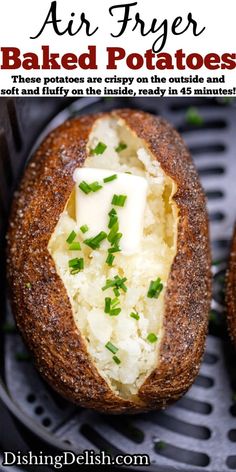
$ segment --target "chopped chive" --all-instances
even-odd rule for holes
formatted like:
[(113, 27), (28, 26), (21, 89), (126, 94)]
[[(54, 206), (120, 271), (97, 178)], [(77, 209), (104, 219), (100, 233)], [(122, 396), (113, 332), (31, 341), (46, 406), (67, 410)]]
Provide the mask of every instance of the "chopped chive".
[(110, 297), (106, 297), (105, 300), (105, 306), (104, 311), (105, 313), (109, 313), (110, 312), (111, 304), (111, 299)]
[(112, 204), (115, 204), (116, 206), (118, 199), (118, 195), (114, 194), (112, 200)]
[(89, 229), (90, 228), (86, 225), (84, 225), (80, 227), (80, 229), (82, 233), (86, 233)]
[(90, 190), (91, 188), (92, 192), (96, 192), (102, 188), (103, 188), (102, 185), (101, 185), (96, 181), (94, 182), (90, 184), (89, 183)]
[(113, 301), (110, 297), (106, 297), (105, 299), (105, 303), (104, 312), (109, 314), (111, 316), (117, 316), (121, 312), (121, 308), (119, 307), (118, 309), (117, 305), (119, 304), (119, 300), (118, 298), (114, 298)]
[(67, 243), (70, 244), (73, 242), (76, 237), (76, 232), (73, 230), (69, 235), (67, 239), (66, 240)]
[(92, 238), (91, 238), (84, 240), (84, 244), (85, 244), (93, 249), (98, 249), (100, 247), (100, 243), (105, 239), (106, 239), (107, 235), (104, 231), (101, 231), (99, 234)]
[(158, 337), (153, 333), (149, 333), (147, 337), (147, 340), (151, 343), (153, 343), (157, 341), (158, 339)]
[(163, 285), (160, 278), (158, 278), (154, 281), (151, 281), (149, 287), (147, 295), (148, 298), (158, 298), (163, 288)]
[(79, 187), (85, 194), (89, 194), (92, 190), (90, 187), (90, 185), (84, 181), (82, 181), (79, 186)]
[(127, 291), (127, 287), (125, 285), (126, 280), (127, 282), (127, 278), (120, 278), (119, 276), (115, 276), (113, 280), (109, 279), (106, 280), (106, 284), (102, 289), (103, 291), (109, 288), (113, 287), (117, 289), (121, 289), (125, 292)]
[(124, 173), (132, 175), (132, 172), (128, 171), (127, 171)]
[(119, 297), (120, 296), (120, 292), (118, 288), (114, 288), (113, 291), (116, 297)]
[(79, 268), (80, 270), (84, 269), (84, 260), (85, 259), (81, 258), (79, 260)]
[(111, 242), (112, 246), (118, 247), (116, 246), (120, 243), (119, 242), (123, 235), (122, 233), (117, 233), (114, 237)]
[(117, 297), (111, 300), (111, 305), (114, 309), (120, 302), (119, 299)]
[(112, 357), (115, 363), (119, 365), (121, 362), (121, 361), (118, 357), (114, 355), (113, 357)]
[(78, 260), (78, 258), (74, 258), (74, 259), (69, 260), (68, 264), (70, 268), (72, 268), (78, 265), (79, 258)]
[(80, 269), (71, 269), (70, 273), (71, 275), (75, 275), (79, 273), (80, 271)]
[(110, 316), (118, 316), (120, 314), (121, 310), (121, 308), (113, 308), (115, 309), (111, 309), (109, 313)]
[(118, 221), (117, 213), (115, 209), (113, 207), (112, 209), (108, 214), (110, 218), (109, 220), (108, 227), (110, 230), (114, 224)]
[(82, 258), (75, 258), (70, 260), (69, 260), (68, 264), (71, 269), (70, 273), (72, 274), (70, 275), (74, 275), (84, 269), (84, 259)]
[(118, 217), (116, 215), (112, 215), (110, 218), (108, 225), (108, 228), (111, 229), (118, 221)]
[(134, 318), (135, 320), (139, 320), (140, 319), (140, 315), (139, 317), (138, 313), (132, 312), (130, 315), (130, 317)]
[(26, 282), (26, 286), (29, 290), (32, 286), (30, 282), (29, 281), (27, 284)]
[(114, 286), (115, 285), (114, 281), (113, 281), (109, 279), (106, 280), (106, 285), (103, 287), (102, 288), (103, 291), (109, 288)]
[(159, 441), (159, 442), (155, 444), (155, 447), (159, 450), (161, 450), (165, 448), (166, 447), (166, 443), (163, 441)]
[(221, 260), (213, 260), (212, 263), (213, 266), (217, 266), (221, 264), (223, 261)]
[[(120, 288), (125, 292), (127, 292), (127, 288), (125, 284), (123, 283), (118, 287)], [(128, 279), (123, 279), (126, 280)]]
[(79, 186), (79, 187), (84, 193), (89, 194), (92, 190), (92, 192), (96, 192), (102, 188), (103, 188), (102, 185), (100, 185), (98, 181), (95, 181), (90, 184), (84, 181), (82, 181)]
[(110, 217), (113, 216), (117, 215), (117, 213), (115, 209), (113, 207), (108, 214)]
[(111, 254), (108, 254), (106, 261), (106, 263), (110, 266), (112, 266), (113, 262), (115, 258), (115, 256)]
[(214, 324), (218, 324), (218, 320), (217, 313), (215, 310), (211, 310), (209, 313), (209, 321), (213, 323)]
[(81, 248), (81, 246), (79, 242), (74, 242), (70, 244), (69, 249), (70, 250), (80, 250)]
[(105, 346), (108, 350), (114, 354), (116, 354), (118, 350), (119, 349), (110, 342), (107, 342), (107, 344)]
[(197, 108), (193, 107), (190, 107), (187, 111), (185, 118), (187, 123), (191, 125), (200, 126), (204, 123), (204, 119), (199, 112)]
[(117, 206), (123, 207), (127, 198), (127, 196), (125, 195), (117, 195), (115, 194), (112, 199), (112, 202), (111, 203)]
[(118, 175), (117, 177), (117, 174), (114, 174), (110, 176), (103, 179), (103, 182), (106, 183), (110, 182), (116, 179), (117, 179)]
[(99, 142), (94, 149), (91, 150), (91, 154), (94, 155), (99, 155), (103, 154), (107, 147), (107, 145), (102, 142)]
[(107, 237), (107, 238), (110, 243), (112, 243), (118, 232), (119, 228), (119, 224), (118, 219), (113, 225)]
[(114, 253), (122, 251), (121, 250), (118, 246), (116, 247), (112, 247), (108, 249), (109, 254), (110, 253)]
[(127, 146), (124, 142), (120, 142), (119, 144), (115, 149), (115, 151), (119, 153), (120, 152), (126, 149), (127, 147)]

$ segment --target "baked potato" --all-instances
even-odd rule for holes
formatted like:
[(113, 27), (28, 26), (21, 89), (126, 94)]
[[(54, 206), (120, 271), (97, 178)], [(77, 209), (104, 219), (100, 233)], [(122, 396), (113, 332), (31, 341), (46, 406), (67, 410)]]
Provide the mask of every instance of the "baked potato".
[(236, 226), (235, 226), (232, 240), (228, 271), (226, 275), (226, 294), (227, 314), (227, 318), (228, 330), (233, 343), (236, 347)]
[[(196, 377), (203, 352), (208, 322), (211, 288), (208, 220), (204, 194), (191, 158), (180, 136), (164, 119), (136, 110), (122, 109), (107, 113), (80, 117), (67, 121), (49, 134), (29, 163), (19, 189), (15, 194), (8, 235), (8, 274), (13, 310), (19, 328), (33, 356), (36, 366), (46, 381), (58, 392), (69, 400), (85, 407), (108, 413), (136, 413), (164, 407), (184, 394)], [(87, 215), (91, 225), (100, 224), (103, 219), (103, 204), (110, 209), (107, 218), (108, 229), (88, 235)], [(99, 175), (97, 181), (76, 180), (75, 174), (82, 168)], [(115, 193), (111, 188), (114, 183), (125, 187), (127, 195)], [(122, 250), (122, 240), (130, 244), (131, 252)], [(114, 193), (113, 200), (105, 198), (106, 192)], [(119, 227), (119, 218), (123, 223), (123, 239)], [(101, 168), (108, 177), (102, 179)]]

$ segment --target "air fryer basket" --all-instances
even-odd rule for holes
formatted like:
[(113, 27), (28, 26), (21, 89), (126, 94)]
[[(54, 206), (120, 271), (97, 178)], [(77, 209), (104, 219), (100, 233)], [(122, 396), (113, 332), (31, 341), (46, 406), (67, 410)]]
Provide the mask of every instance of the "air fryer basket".
[[(224, 277), (235, 214), (234, 206), (236, 198), (236, 108), (213, 99), (174, 98), (154, 99), (112, 99), (86, 98), (75, 101), (63, 99), (19, 99), (0, 100), (0, 207), (0, 212), (3, 232), (12, 192), (29, 155), (29, 149), (38, 144), (46, 133), (69, 117), (81, 114), (107, 110), (119, 107), (140, 108), (152, 113), (164, 116), (181, 132), (192, 153), (208, 198), (213, 258), (214, 292), (210, 317), (210, 333), (207, 340), (207, 347), (200, 373), (191, 389), (181, 400), (164, 411), (129, 417), (109, 417), (73, 406), (54, 393), (43, 381), (34, 368), (28, 357), (20, 336), (12, 326), (13, 321), (8, 302), (4, 298), (4, 279), (1, 283), (2, 331), (1, 353), (2, 379), (0, 386), (0, 396), (19, 420), (48, 444), (63, 450), (71, 449), (77, 452), (86, 449), (104, 450), (123, 453), (149, 453), (152, 466), (147, 470), (160, 471), (182, 471), (195, 472), (200, 471), (225, 472), (236, 468), (236, 405), (233, 398), (236, 381), (235, 355), (227, 337), (224, 319)], [(191, 125), (186, 122), (186, 112), (189, 106), (196, 106), (204, 120), (202, 125)]]

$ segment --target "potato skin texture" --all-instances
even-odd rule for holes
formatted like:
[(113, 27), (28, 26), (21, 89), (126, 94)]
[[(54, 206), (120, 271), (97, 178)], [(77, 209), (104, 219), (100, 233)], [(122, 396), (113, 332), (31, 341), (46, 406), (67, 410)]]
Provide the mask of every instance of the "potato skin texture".
[(76, 167), (82, 166), (86, 158), (86, 147), (91, 130), (96, 120), (108, 114), (84, 116), (68, 121), (49, 134), (29, 163), (19, 189), (14, 199), (8, 235), (8, 275), (13, 309), (18, 326), (34, 358), (36, 366), (46, 381), (65, 398), (82, 406), (110, 414), (135, 413), (162, 408), (181, 397), (191, 385), (198, 372), (204, 348), (210, 302), (211, 286), (208, 220), (204, 195), (194, 166), (185, 145), (179, 135), (165, 120), (137, 110), (122, 109), (112, 111), (113, 116), (124, 121), (131, 131), (141, 138), (167, 174), (177, 183), (176, 203), (179, 209), (180, 219), (178, 227), (177, 253), (170, 271), (165, 298), (164, 335), (162, 339), (156, 368), (146, 380), (135, 397), (125, 400), (114, 393), (93, 364), (82, 337), (74, 322), (71, 305), (63, 283), (56, 271), (55, 264), (46, 247), (74, 186), (72, 176)]
[(227, 321), (229, 334), (234, 345), (236, 348), (236, 226), (235, 224), (233, 235), (230, 254), (228, 270), (226, 276), (226, 294), (227, 316)]

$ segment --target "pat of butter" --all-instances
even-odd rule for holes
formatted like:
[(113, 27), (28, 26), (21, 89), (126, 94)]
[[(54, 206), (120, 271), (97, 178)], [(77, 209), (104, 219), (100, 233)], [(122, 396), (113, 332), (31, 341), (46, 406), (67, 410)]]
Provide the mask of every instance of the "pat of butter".
[[(148, 183), (146, 179), (142, 177), (111, 170), (92, 168), (77, 168), (74, 173), (74, 180), (76, 183), (76, 218), (78, 226), (86, 225), (90, 228), (86, 233), (86, 238), (94, 237), (101, 231), (109, 232), (108, 226), (109, 218), (108, 214), (112, 208), (116, 209), (119, 223), (119, 231), (122, 235), (119, 245), (123, 253), (128, 254), (139, 252), (143, 233), (144, 214), (146, 203)], [(101, 189), (95, 192), (85, 193), (79, 188), (79, 184), (83, 181), (90, 184), (96, 181), (103, 186)], [(111, 203), (114, 195), (126, 195), (127, 198), (123, 207), (116, 206)], [(114, 175), (118, 175), (116, 179), (106, 183), (102, 182), (104, 178)]]

